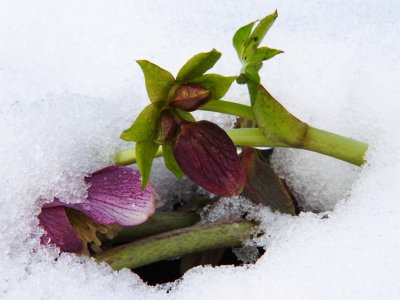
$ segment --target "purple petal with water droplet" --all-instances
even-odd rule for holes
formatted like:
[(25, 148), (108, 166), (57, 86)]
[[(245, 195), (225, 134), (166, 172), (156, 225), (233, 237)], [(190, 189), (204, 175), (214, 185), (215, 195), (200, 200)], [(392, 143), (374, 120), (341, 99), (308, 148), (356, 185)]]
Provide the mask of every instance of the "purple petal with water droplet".
[(63, 206), (53, 206), (51, 207), (43, 207), (38, 217), (40, 226), (47, 232), (41, 237), (41, 243), (45, 245), (54, 244), (58, 246), (62, 252), (68, 252), (77, 253), (83, 251), (83, 246), (81, 241), (76, 234), (72, 228), (70, 224), (64, 208)]
[(90, 186), (88, 190), (88, 197), (84, 203), (68, 205), (70, 207), (82, 211), (89, 217), (96, 222), (102, 224), (111, 224), (116, 223), (123, 226), (133, 226), (144, 222), (155, 212), (155, 202), (158, 197), (150, 183), (144, 190), (141, 189), (140, 178), (140, 172), (124, 166), (110, 166), (96, 172), (90, 177), (85, 178), (86, 183)]

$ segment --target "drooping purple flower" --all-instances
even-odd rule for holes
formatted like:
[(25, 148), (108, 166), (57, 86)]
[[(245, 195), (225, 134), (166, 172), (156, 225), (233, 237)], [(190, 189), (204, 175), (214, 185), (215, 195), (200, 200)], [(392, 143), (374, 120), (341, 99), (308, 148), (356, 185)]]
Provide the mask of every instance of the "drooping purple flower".
[(60, 247), (61, 251), (68, 252), (80, 252), (83, 248), (82, 244), (73, 229), (68, 219), (65, 208), (71, 208), (82, 212), (93, 221), (99, 224), (118, 224), (122, 226), (132, 226), (140, 224), (146, 221), (155, 212), (155, 203), (158, 196), (150, 182), (144, 190), (141, 189), (139, 172), (128, 167), (122, 166), (111, 166), (100, 170), (85, 178), (85, 182), (89, 185), (88, 191), (88, 195), (84, 202), (76, 204), (67, 204), (57, 199), (51, 203), (42, 207), (42, 210), (38, 217), (40, 221), (40, 225), (47, 233), (41, 238), (41, 242), (45, 244), (54, 244)]
[(212, 122), (206, 121), (200, 121), (198, 122), (181, 122), (179, 125), (179, 132), (175, 139), (174, 147), (173, 151), (177, 162), (180, 167), (190, 179), (207, 190), (219, 196), (231, 196), (239, 194), (243, 190), (245, 178), (243, 170), (234, 144), (224, 130)]

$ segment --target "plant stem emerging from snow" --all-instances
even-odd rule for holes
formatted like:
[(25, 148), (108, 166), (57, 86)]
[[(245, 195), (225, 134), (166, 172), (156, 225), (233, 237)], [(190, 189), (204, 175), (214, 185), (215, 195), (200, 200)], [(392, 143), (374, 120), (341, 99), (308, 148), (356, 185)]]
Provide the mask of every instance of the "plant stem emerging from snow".
[(179, 229), (156, 235), (107, 250), (96, 255), (95, 258), (98, 262), (107, 262), (115, 270), (119, 270), (123, 268), (128, 268), (132, 269), (159, 261), (193, 253), (214, 249), (239, 246), (245, 241), (250, 239), (256, 224), (252, 222), (243, 220), (241, 221), (200, 225)]
[[(261, 131), (257, 128), (245, 128), (226, 130), (227, 133), (234, 143), (239, 146), (266, 147), (290, 147), (309, 150), (323, 154), (360, 166), (365, 162), (364, 157), (368, 148), (368, 144), (349, 138), (308, 126), (306, 137), (300, 145), (290, 146), (272, 139), (268, 141)], [(114, 157), (116, 164), (125, 165), (136, 163), (136, 153), (134, 148), (130, 148), (116, 153)], [(155, 156), (162, 156), (162, 150), (160, 146)]]
[(109, 241), (112, 245), (116, 245), (126, 243), (135, 240), (164, 232), (181, 228), (191, 226), (200, 221), (200, 217), (197, 213), (193, 212), (156, 212), (150, 219), (144, 223), (136, 226), (125, 227), (120, 231), (116, 237)]

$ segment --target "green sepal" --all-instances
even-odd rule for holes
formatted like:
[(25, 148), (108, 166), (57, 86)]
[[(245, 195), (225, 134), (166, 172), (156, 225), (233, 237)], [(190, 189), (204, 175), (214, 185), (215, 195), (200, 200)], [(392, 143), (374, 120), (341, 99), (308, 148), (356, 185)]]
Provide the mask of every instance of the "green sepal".
[(134, 141), (139, 142), (146, 141), (153, 137), (157, 128), (158, 120), (160, 113), (160, 109), (153, 104), (149, 104), (149, 105), (145, 107), (139, 115), (131, 126), (131, 127), (125, 130), (121, 133), (120, 138), (125, 141)]
[(153, 102), (163, 101), (167, 100), (168, 95), (171, 88), (174, 84), (175, 80), (172, 74), (158, 66), (146, 60), (137, 60), (137, 62), (141, 68), (144, 74), (147, 93), (152, 103)]
[(232, 40), (234, 48), (235, 48), (239, 59), (242, 59), (242, 57), (244, 46), (251, 33), (252, 30), (255, 23), (256, 22), (252, 22), (238, 29), (234, 35)]
[(244, 48), (242, 54), (242, 60), (244, 60), (248, 59), (253, 52), (259, 45), (265, 36), (268, 31), (272, 26), (278, 15), (277, 11), (275, 11), (275, 12), (267, 16), (260, 20), (258, 24), (248, 38), (244, 45)]
[(185, 175), (177, 163), (175, 159), (175, 156), (173, 152), (173, 147), (172, 143), (166, 143), (162, 145), (164, 162), (166, 167), (176, 176), (174, 177), (181, 178), (185, 176)]
[(258, 85), (256, 99), (253, 106), (254, 113), (258, 126), (268, 141), (272, 144), (279, 144), (283, 146), (296, 147), (300, 147), (304, 144), (304, 140), (307, 139), (307, 131), (308, 125), (297, 118), (290, 113), (276, 100), (268, 92), (262, 85)]
[(160, 145), (156, 143), (151, 138), (150, 140), (136, 143), (136, 156), (138, 168), (141, 175), (141, 188), (143, 189), (146, 187), (149, 180), (152, 164), (155, 155)]
[(207, 71), (212, 68), (219, 59), (221, 57), (221, 53), (214, 49), (209, 52), (205, 52), (197, 54), (187, 61), (179, 71), (176, 80), (180, 82), (187, 82), (198, 77), (202, 75)]
[(191, 82), (199, 84), (205, 88), (210, 91), (210, 96), (208, 100), (208, 101), (221, 99), (227, 92), (229, 89), (231, 85), (236, 78), (236, 76), (224, 76), (217, 74), (205, 74), (191, 81)]
[(175, 111), (179, 116), (180, 117), (184, 120), (190, 122), (194, 122), (196, 121), (192, 114), (190, 113), (177, 108), (176, 107)]
[(267, 47), (259, 47), (261, 48), (257, 48), (253, 53), (247, 60), (245, 64), (250, 65), (254, 65), (266, 60), (270, 59), (276, 55), (277, 55), (284, 52), (281, 50), (271, 48)]

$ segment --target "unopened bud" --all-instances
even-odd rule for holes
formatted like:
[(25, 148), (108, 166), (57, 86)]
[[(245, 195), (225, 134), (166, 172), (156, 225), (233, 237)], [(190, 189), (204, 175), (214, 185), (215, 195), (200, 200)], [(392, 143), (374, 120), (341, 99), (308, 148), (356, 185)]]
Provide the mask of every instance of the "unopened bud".
[(210, 91), (198, 84), (194, 83), (187, 83), (189, 84), (184, 84), (177, 88), (173, 97), (169, 105), (176, 107), (185, 111), (194, 111), (202, 105), (207, 101), (210, 95)]
[(208, 121), (201, 121), (197, 122), (183, 122), (179, 124), (180, 130), (176, 138), (174, 146), (174, 153), (176, 161), (185, 174), (193, 181), (210, 192), (220, 196), (231, 196), (239, 194), (243, 189), (245, 178), (235, 146), (225, 131), (215, 124)]
[(163, 144), (167, 141), (171, 141), (173, 138), (176, 132), (177, 127), (177, 123), (174, 118), (172, 114), (168, 111), (167, 110), (163, 110), (160, 115), (157, 133), (156, 140), (158, 143)]

